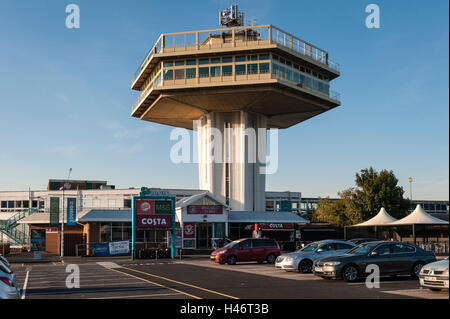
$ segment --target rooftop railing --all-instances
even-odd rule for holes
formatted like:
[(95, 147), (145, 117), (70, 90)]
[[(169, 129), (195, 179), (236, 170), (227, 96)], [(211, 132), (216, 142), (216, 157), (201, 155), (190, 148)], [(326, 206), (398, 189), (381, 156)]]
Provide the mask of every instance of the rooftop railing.
[[(268, 44), (277, 44), (292, 50), (326, 66), (338, 72), (340, 68), (338, 64), (329, 59), (327, 52), (297, 37), (271, 25), (266, 25), (262, 26), (254, 26), (227, 28), (187, 32), (162, 34), (158, 39), (156, 43), (148, 53), (134, 74), (132, 81), (133, 84), (146, 67), (155, 54), (173, 52), (210, 50), (211, 49), (232, 48), (256, 46)], [(212, 40), (217, 38), (219, 41)]]

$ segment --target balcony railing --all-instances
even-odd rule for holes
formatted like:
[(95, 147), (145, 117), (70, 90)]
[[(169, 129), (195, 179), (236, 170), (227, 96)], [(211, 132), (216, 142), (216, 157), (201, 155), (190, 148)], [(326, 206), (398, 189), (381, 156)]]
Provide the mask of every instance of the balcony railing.
[[(338, 64), (329, 59), (327, 52), (299, 38), (271, 25), (255, 26), (228, 28), (188, 32), (162, 34), (147, 55), (134, 74), (132, 80), (133, 84), (155, 54), (172, 52), (195, 51), (226, 48), (251, 47), (262, 45), (276, 44), (292, 50), (326, 66), (338, 72), (340, 68)], [(211, 41), (212, 38), (221, 39), (224, 41)]]
[(173, 88), (178, 86), (180, 87), (188, 85), (201, 86), (212, 84), (224, 84), (233, 82), (236, 83), (242, 81), (266, 81), (269, 79), (275, 79), (284, 80), (302, 89), (311, 91), (312, 92), (323, 96), (335, 101), (340, 102), (340, 95), (339, 93), (329, 89), (329, 87), (320, 89), (314, 87), (311, 78), (309, 82), (297, 82), (292, 79), (288, 78), (286, 72), (283, 72), (272, 70), (272, 73), (268, 72), (262, 73), (251, 73), (247, 72), (217, 76), (210, 76), (189, 77), (181, 79), (162, 80), (162, 74), (161, 72), (156, 76), (154, 81), (142, 92), (132, 105), (132, 114), (156, 87), (163, 88)]

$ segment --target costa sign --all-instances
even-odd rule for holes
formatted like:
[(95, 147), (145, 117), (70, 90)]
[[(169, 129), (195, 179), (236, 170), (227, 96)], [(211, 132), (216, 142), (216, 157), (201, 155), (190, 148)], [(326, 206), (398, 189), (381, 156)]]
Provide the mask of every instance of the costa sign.
[(259, 229), (264, 230), (277, 230), (290, 231), (294, 230), (294, 224), (273, 223), (265, 223), (263, 224), (259, 224)]
[(172, 227), (172, 216), (168, 215), (137, 215), (136, 218), (136, 222), (137, 228), (142, 229), (168, 229)]

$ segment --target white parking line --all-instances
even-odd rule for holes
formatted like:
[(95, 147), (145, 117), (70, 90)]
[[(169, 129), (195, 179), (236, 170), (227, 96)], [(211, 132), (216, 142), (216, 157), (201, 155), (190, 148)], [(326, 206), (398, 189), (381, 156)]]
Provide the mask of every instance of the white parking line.
[(30, 271), (31, 270), (27, 271), (24, 284), (22, 291), (22, 294), (21, 299), (25, 299), (27, 286), (28, 284), (28, 280)]

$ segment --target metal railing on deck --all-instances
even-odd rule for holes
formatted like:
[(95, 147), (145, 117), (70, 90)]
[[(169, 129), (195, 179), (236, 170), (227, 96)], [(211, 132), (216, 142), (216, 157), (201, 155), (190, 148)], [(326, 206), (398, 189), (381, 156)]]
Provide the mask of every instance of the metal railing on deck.
[[(156, 43), (148, 53), (134, 74), (132, 80), (133, 84), (155, 54), (171, 52), (177, 52), (197, 50), (197, 51), (214, 49), (244, 47), (264, 45), (275, 43), (284, 47), (292, 50), (325, 65), (331, 69), (339, 72), (340, 67), (339, 64), (329, 59), (329, 53), (297, 37), (271, 25), (265, 25), (261, 26), (254, 26), (227, 28), (198, 31), (174, 33), (162, 34), (158, 39)], [(212, 41), (217, 38), (220, 41)]]

